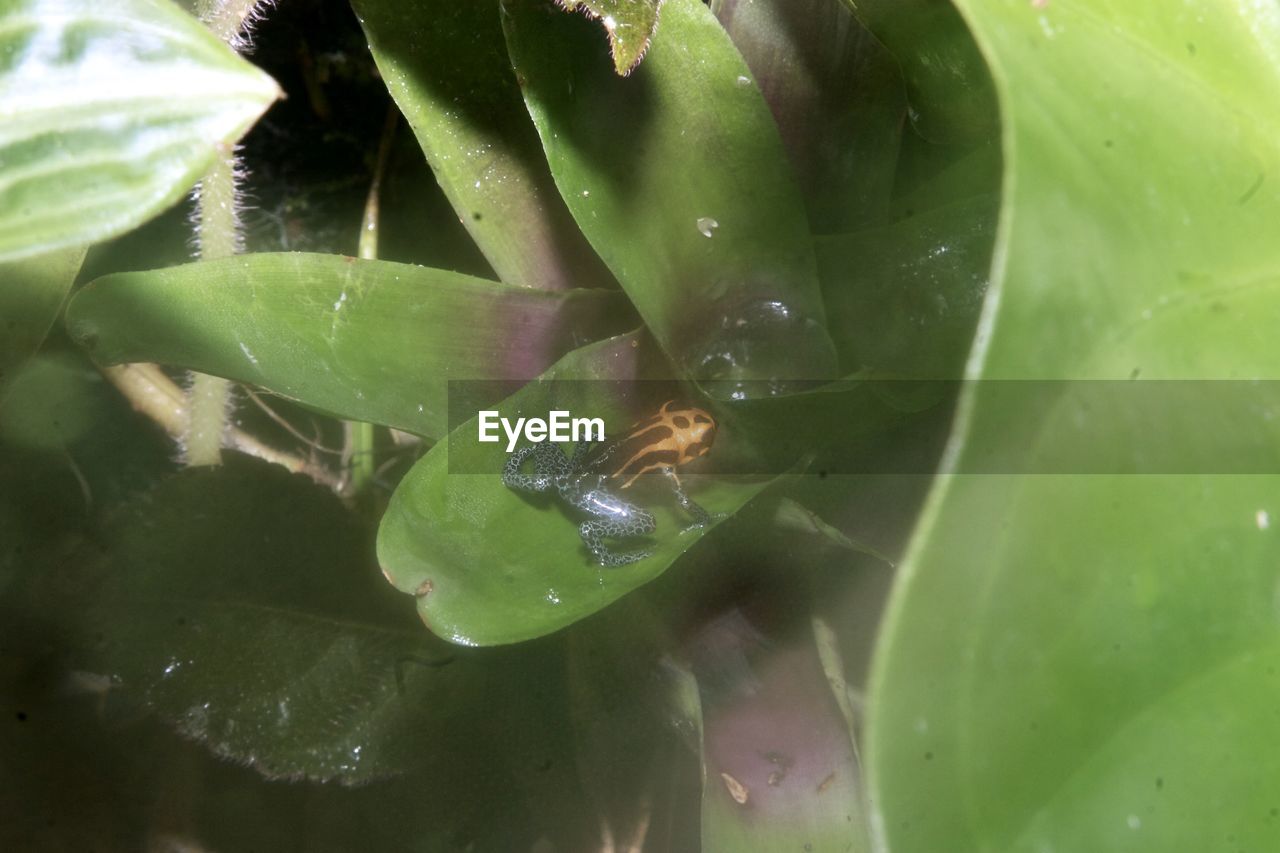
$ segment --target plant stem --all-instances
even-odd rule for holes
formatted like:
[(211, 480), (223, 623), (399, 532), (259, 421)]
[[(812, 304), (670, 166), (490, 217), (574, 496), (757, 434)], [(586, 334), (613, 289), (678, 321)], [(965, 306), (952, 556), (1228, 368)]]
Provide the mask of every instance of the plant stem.
[[(230, 148), (219, 156), (202, 181), (199, 194), (198, 233), (201, 260), (210, 260), (236, 255), (239, 240), (236, 211), (235, 154)], [(228, 380), (193, 372), (191, 376), (189, 421), (184, 439), (187, 466), (216, 465), (221, 463), (221, 451), (231, 399), (231, 387)]]
[[(135, 363), (101, 368), (102, 373), (130, 402), (134, 409), (148, 417), (177, 439), (187, 432), (190, 413), (185, 393), (154, 364)], [(293, 454), (270, 447), (251, 435), (233, 426), (226, 435), (228, 445), (241, 452), (284, 467), (292, 472), (305, 474), (319, 484), (332, 488), (336, 487), (337, 479), (332, 472), (318, 463)]]
[[(380, 141), (375, 167), (367, 197), (358, 242), (358, 254), (361, 259), (374, 260), (378, 257), (378, 242), (380, 189), (398, 120), (398, 112), (394, 104), (389, 106)], [(374, 426), (369, 423), (352, 421), (345, 424), (345, 447), (344, 459), (350, 462), (351, 469), (350, 494), (360, 493), (373, 478), (375, 473), (374, 440)]]

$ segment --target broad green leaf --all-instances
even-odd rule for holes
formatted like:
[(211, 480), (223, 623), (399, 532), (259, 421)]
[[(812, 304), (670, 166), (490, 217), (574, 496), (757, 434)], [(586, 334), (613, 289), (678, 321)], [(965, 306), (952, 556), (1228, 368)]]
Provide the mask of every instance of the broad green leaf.
[(442, 188), (497, 275), (504, 283), (555, 290), (609, 283), (609, 274), (578, 230), (555, 187), (507, 58), (496, 2), (452, 2), (436, 0), (406, 4), (372, 0), (358, 0), (354, 4), (387, 87), (411, 125)]
[[(641, 488), (628, 498), (643, 501), (658, 519), (650, 557), (622, 568), (600, 568), (591, 557), (577, 531), (582, 518), (551, 496), (531, 496), (515, 492), (502, 484), (501, 471), (507, 455), (503, 443), (483, 444), (477, 441), (477, 420), (473, 416), (428, 452), (406, 476), (393, 496), (378, 531), (378, 556), (386, 576), (399, 589), (417, 596), (420, 616), (437, 635), (466, 646), (512, 643), (553, 632), (597, 611), (662, 574), (681, 555), (760, 492), (768, 480), (683, 474), (690, 496), (718, 518), (704, 529), (680, 532), (690, 520), (661, 487), (648, 503)], [(579, 417), (602, 417), (610, 437), (633, 422), (610, 386), (637, 378), (639, 336), (631, 334), (605, 340), (569, 353), (545, 375), (496, 407), (503, 417), (544, 416), (552, 409), (564, 409)]]
[(65, 249), (31, 259), (0, 265), (0, 405), (3, 405), (9, 383), (16, 371), (42, 344), (58, 314), (84, 259), (86, 248), (82, 246)]
[(854, 18), (841, 0), (718, 0), (710, 5), (741, 53), (772, 112), (806, 202), (811, 226), (816, 233), (844, 232), (883, 213), (892, 188), (907, 104), (896, 59)]
[(280, 94), (275, 82), (211, 35), (203, 25), (164, 0), (121, 0), (106, 7), (91, 0), (4, 0), (0, 12), (0, 152), (0, 262), (108, 238), (136, 226), (178, 200), (208, 168), (218, 147), (233, 144)]
[[(1275, 604), (1277, 480), (1275, 476), (970, 475), (984, 455), (999, 450), (1033, 459), (1076, 423), (1086, 424), (1113, 459), (1237, 457), (1260, 432), (1271, 440), (1256, 450), (1260, 471), (1280, 437), (1265, 412), (1276, 403), (1270, 385), (1257, 385), (1258, 418), (1232, 418), (1196, 401), (1178, 411), (1185, 422), (1178, 430), (1144, 429), (1139, 414), (1080, 408), (1064, 395), (1016, 446), (1008, 446), (1021, 413), (1000, 405), (994, 384), (975, 384), (964, 395), (945, 476), (930, 498), (890, 608), (871, 684), (869, 765), (883, 843), (896, 853), (962, 851), (1273, 849), (1280, 845), (1274, 708), (1280, 700)], [(1178, 6), (1062, 0), (1041, 4), (959, 1), (992, 67), (1003, 107), (1006, 180), (993, 279), (968, 375), (997, 379), (1277, 378), (1280, 260), (1272, 225), (1280, 219), (1280, 191), (1268, 177), (1280, 170), (1280, 137), (1270, 105), (1280, 96), (1280, 18), (1270, 6), (1192, 2)], [(1183, 383), (1151, 383), (1148, 393)]]
[(606, 31), (616, 72), (623, 76), (630, 74), (642, 60), (658, 25), (660, 10), (664, 0), (555, 0), (568, 11), (579, 11), (599, 21)]
[(659, 342), (681, 371), (702, 380), (725, 380), (730, 391), (743, 379), (786, 380), (834, 375), (835, 361), (818, 287), (805, 213), (773, 119), (744, 62), (708, 9), (697, 0), (669, 0), (663, 5), (662, 32), (639, 71), (626, 79), (615, 76), (600, 57), (590, 23), (569, 15), (550, 15), (534, 0), (504, 0), (505, 24), (511, 57), (560, 190), (583, 231), (620, 282)]
[(385, 424), (434, 438), (446, 433), (448, 379), (501, 379), (516, 382), (533, 378), (576, 344), (615, 331), (622, 296), (604, 291), (576, 290), (556, 293), (504, 285), (454, 273), (403, 264), (299, 253), (254, 255), (146, 272), (116, 274), (97, 279), (74, 297), (67, 312), (69, 333), (101, 364), (152, 360), (258, 385), (315, 408), (349, 418)]
[[(490, 757), (508, 775), (522, 762), (542, 761), (547, 738), (502, 711), (506, 689), (525, 691), (556, 682), (557, 659), (536, 649), (484, 656), (448, 646), (422, 630), (409, 602), (387, 587), (372, 564), (367, 532), (331, 493), (274, 466), (234, 456), (219, 468), (186, 470), (125, 504), (95, 539), (93, 553), (61, 562), (44, 581), (76, 605), (75, 633), (95, 638), (75, 645), (71, 665), (101, 677), (219, 756), (247, 764), (269, 778), (363, 783), (418, 769), (437, 773), (439, 796), (465, 810), (464, 791), (494, 774), (466, 770), (460, 751), (473, 755), (475, 732), (464, 718), (478, 706), (493, 708), (504, 732), (496, 737), (508, 752)], [(549, 725), (540, 703), (526, 702), (522, 713)]]
[[(954, 3), (947, 0), (843, 0), (863, 24), (883, 42), (900, 63), (906, 84), (913, 126), (925, 137), (937, 142), (964, 143), (979, 141), (990, 133), (996, 118), (994, 90), (983, 59)], [(1038, 4), (1027, 2), (1034, 9)]]

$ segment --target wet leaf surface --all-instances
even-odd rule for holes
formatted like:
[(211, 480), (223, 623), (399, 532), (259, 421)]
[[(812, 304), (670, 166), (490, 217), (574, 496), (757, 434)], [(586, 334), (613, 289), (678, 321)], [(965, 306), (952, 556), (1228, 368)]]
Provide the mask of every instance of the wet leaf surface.
[(383, 78), (418, 139), (436, 177), (463, 223), (503, 283), (554, 290), (612, 284), (611, 278), (574, 223), (556, 189), (508, 61), (497, 6), (486, 2), (459, 3), (437, 0), (409, 4), (362, 0), (354, 4)]
[[(705, 528), (682, 533), (689, 520), (662, 484), (644, 504), (657, 517), (657, 531), (648, 544), (653, 555), (622, 568), (601, 568), (589, 554), (577, 530), (583, 517), (552, 495), (526, 495), (505, 487), (500, 474), (507, 455), (502, 443), (482, 444), (476, 440), (477, 424), (473, 416), (426, 454), (404, 479), (388, 507), (379, 532), (378, 557), (386, 575), (399, 590), (417, 595), (420, 615), (435, 634), (463, 645), (490, 645), (517, 642), (553, 632), (599, 610), (662, 574), (679, 556), (720, 525), (732, 524), (732, 515), (765, 488), (770, 478), (743, 478), (696, 474), (682, 476), (691, 497), (718, 518)], [(494, 408), (504, 417), (545, 416), (553, 408), (605, 419), (608, 437), (635, 421), (624, 407), (618, 388), (638, 377), (638, 336), (624, 335), (584, 347), (564, 357), (540, 382), (532, 383)], [(639, 543), (617, 545), (619, 552), (644, 546)]]
[(591, 23), (523, 0), (508, 0), (504, 20), (511, 57), (558, 186), (580, 227), (628, 294), (656, 339), (682, 372), (710, 382), (722, 398), (742, 391), (741, 380), (766, 380), (749, 392), (786, 392), (792, 379), (832, 377), (836, 368), (818, 285), (805, 211), (773, 119), (744, 62), (712, 14), (698, 0), (669, 0), (663, 5), (662, 34), (636, 74), (619, 79), (600, 57)]

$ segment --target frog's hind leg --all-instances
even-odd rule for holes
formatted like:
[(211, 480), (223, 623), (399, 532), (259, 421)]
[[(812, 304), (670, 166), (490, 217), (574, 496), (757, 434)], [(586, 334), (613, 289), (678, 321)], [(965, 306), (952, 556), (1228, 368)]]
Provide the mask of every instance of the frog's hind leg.
[(582, 539), (599, 564), (608, 567), (618, 567), (633, 563), (652, 555), (652, 550), (645, 550), (623, 553), (614, 552), (605, 545), (604, 539), (647, 535), (656, 531), (656, 519), (648, 511), (632, 506), (628, 518), (596, 518), (582, 522), (579, 528)]
[[(568, 462), (562, 450), (555, 444), (548, 441), (523, 447), (511, 454), (504, 467), (502, 478), (504, 485), (513, 489), (530, 492), (545, 492), (554, 485), (557, 476), (563, 476), (568, 467)], [(533, 475), (524, 474), (522, 469), (529, 457), (533, 457)]]

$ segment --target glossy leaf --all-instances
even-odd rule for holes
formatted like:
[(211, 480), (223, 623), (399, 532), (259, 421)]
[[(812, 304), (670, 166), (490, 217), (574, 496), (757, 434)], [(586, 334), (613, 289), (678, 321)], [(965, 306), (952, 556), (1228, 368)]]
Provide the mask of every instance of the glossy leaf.
[(660, 10), (664, 0), (556, 0), (569, 11), (578, 11), (598, 20), (606, 32), (616, 72), (624, 76), (630, 74), (642, 60), (658, 25)]
[[(517, 642), (555, 631), (597, 611), (662, 574), (681, 555), (760, 492), (768, 481), (693, 474), (681, 476), (692, 498), (719, 518), (703, 529), (679, 532), (690, 520), (660, 488), (650, 508), (658, 519), (652, 556), (619, 569), (599, 567), (588, 553), (577, 530), (583, 517), (551, 496), (527, 496), (505, 487), (500, 475), (507, 456), (503, 443), (483, 444), (477, 441), (477, 421), (473, 416), (427, 453), (406, 476), (392, 498), (378, 531), (378, 556), (386, 576), (399, 589), (417, 596), (420, 616), (435, 634), (463, 645), (488, 645)], [(632, 422), (610, 386), (637, 378), (639, 336), (625, 334), (571, 352), (544, 375), (545, 382), (532, 383), (495, 408), (503, 417), (544, 416), (552, 409), (565, 409), (580, 417), (603, 417), (611, 436)]]
[(264, 387), (315, 408), (349, 418), (386, 424), (430, 437), (444, 435), (447, 421), (447, 382), (451, 379), (499, 379), (517, 382), (533, 378), (574, 345), (617, 328), (616, 314), (626, 314), (619, 295), (601, 291), (576, 290), (556, 293), (503, 285), (454, 273), (403, 264), (299, 253), (254, 255), (146, 272), (117, 274), (98, 279), (75, 296), (68, 310), (69, 333), (102, 364), (145, 360), (194, 369)]
[(550, 15), (534, 0), (504, 0), (505, 24), (511, 56), (558, 186), (584, 233), (616, 276), (660, 344), (681, 370), (702, 380), (726, 380), (728, 393), (742, 390), (733, 384), (741, 379), (786, 380), (832, 376), (836, 365), (824, 318), (805, 213), (771, 115), (740, 55), (707, 8), (697, 0), (669, 0), (663, 5), (661, 34), (640, 69), (625, 80), (613, 74), (598, 53), (590, 23), (565, 15)]
[(103, 239), (133, 228), (179, 199), (211, 165), (217, 147), (233, 144), (280, 94), (274, 82), (211, 35), (201, 23), (161, 0), (122, 0), (105, 7), (90, 0), (9, 0), (0, 7), (0, 53), (6, 56), (0, 75), (0, 262)]
[(555, 290), (609, 283), (611, 277), (578, 230), (555, 187), (508, 61), (495, 1), (459, 3), (442, 0), (404, 4), (359, 0), (354, 4), (387, 87), (411, 125), (436, 176), (462, 222), (504, 283)]
[(936, 142), (965, 143), (982, 140), (990, 133), (996, 120), (995, 93), (983, 59), (963, 19), (952, 2), (933, 0), (843, 0), (863, 24), (883, 42), (900, 63), (907, 87), (913, 125), (923, 136)]
[[(882, 843), (894, 851), (1271, 849), (1280, 844), (1273, 779), (1280, 768), (1272, 711), (1280, 699), (1275, 619), (1277, 477), (1216, 475), (966, 476), (985, 454), (1000, 449), (1032, 459), (1074, 423), (1087, 424), (1113, 458), (1141, 460), (1151, 451), (1189, 459), (1245, 450), (1259, 428), (1280, 440), (1273, 422), (1224, 418), (1213, 406), (1192, 404), (1179, 411), (1186, 428), (1135, 431), (1127, 413), (1080, 408), (1064, 395), (1021, 444), (1008, 446), (1020, 412), (1000, 406), (995, 385), (967, 389), (943, 480), (932, 494), (895, 592), (871, 684), (869, 760)], [(1280, 193), (1268, 177), (1280, 168), (1280, 147), (1269, 105), (1280, 95), (1280, 18), (1254, 4), (1119, 5), (1093, 0), (1041, 4), (959, 1), (993, 68), (1004, 106), (1006, 177), (994, 274), (969, 376), (1000, 379), (1277, 378), (1280, 258), (1271, 230), (1280, 215)], [(1276, 403), (1269, 385), (1258, 385), (1259, 412)]]
[(716, 0), (711, 7), (747, 63), (772, 112), (806, 202), (811, 227), (817, 234), (847, 231), (882, 214), (892, 189), (907, 104), (895, 57), (853, 18), (843, 0)]
[(58, 315), (85, 256), (86, 247), (73, 247), (31, 259), (0, 265), (0, 405), (4, 402), (9, 382), (18, 369), (41, 345)]

